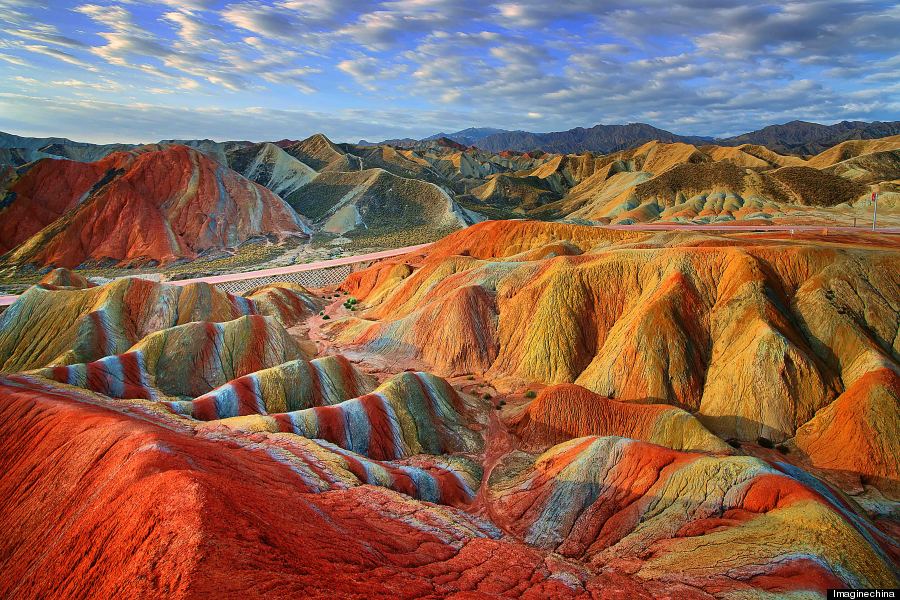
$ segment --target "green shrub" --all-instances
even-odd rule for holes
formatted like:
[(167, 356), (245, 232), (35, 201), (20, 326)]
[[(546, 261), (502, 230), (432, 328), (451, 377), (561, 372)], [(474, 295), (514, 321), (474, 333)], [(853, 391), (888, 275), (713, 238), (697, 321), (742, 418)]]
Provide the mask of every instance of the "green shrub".
[(326, 314), (326, 315), (323, 316), (323, 319), (326, 320), (330, 319), (330, 316)]
[(532, 399), (536, 398), (537, 393), (533, 390), (528, 390), (524, 395), (527, 399)]
[(483, 399), (486, 400), (490, 400), (492, 397), (489, 393), (485, 393), (483, 396)]
[(789, 454), (790, 450), (788, 446), (784, 444), (780, 444), (776, 446), (776, 450), (782, 454)]

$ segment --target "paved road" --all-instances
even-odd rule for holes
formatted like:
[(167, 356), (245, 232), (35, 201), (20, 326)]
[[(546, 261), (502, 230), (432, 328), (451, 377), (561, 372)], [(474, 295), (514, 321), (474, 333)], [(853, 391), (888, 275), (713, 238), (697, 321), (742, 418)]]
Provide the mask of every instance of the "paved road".
[[(297, 265), (221, 275), (173, 281), (168, 283), (181, 286), (197, 282), (204, 282), (212, 284), (283, 275), (387, 258), (420, 250), (427, 248), (430, 244), (419, 245), (354, 256)], [(846, 233), (871, 234), (873, 230), (863, 227), (806, 226), (768, 225), (757, 226), (751, 225), (688, 225), (663, 223), (661, 224), (607, 225), (597, 227), (605, 229), (633, 231), (698, 231), (721, 232), (820, 232), (826, 230), (830, 233)], [(0, 296), (0, 306), (6, 306), (13, 303), (18, 295)], [(881, 234), (900, 234), (900, 228), (879, 228), (876, 233)]]
[[(300, 272), (316, 270), (363, 262), (367, 262), (401, 255), (427, 248), (431, 243), (412, 246), (366, 254), (339, 258), (296, 265), (221, 275), (171, 281), (166, 283), (173, 285), (182, 286), (192, 283), (203, 282), (214, 284), (251, 279), (283, 275)], [(9, 306), (19, 297), (16, 295), (0, 296), (0, 306)]]
[(432, 244), (422, 244), (414, 246), (388, 250), (362, 255), (351, 256), (296, 265), (221, 275), (171, 281), (166, 283), (181, 286), (191, 283), (202, 282), (213, 284), (289, 274), (322, 269), (398, 256), (426, 248)]

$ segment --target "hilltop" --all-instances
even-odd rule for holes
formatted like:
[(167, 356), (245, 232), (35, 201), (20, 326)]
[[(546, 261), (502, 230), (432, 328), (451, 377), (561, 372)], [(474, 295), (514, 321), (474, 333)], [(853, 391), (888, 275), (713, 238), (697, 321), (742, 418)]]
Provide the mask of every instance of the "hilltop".
[[(6, 149), (0, 157), (11, 163), (0, 172), (0, 220), (2, 263), (16, 266), (151, 265), (218, 256), (246, 255), (248, 264), (262, 257), (281, 265), (347, 252), (347, 248), (387, 248), (426, 242), (485, 219), (536, 218), (541, 220), (620, 225), (651, 223), (721, 224), (812, 224), (849, 226), (872, 218), (872, 192), (878, 193), (881, 223), (895, 226), (900, 218), (900, 136), (843, 141), (812, 157), (779, 152), (760, 144), (725, 145), (702, 138), (687, 138), (639, 125), (578, 130), (579, 139), (601, 139), (612, 148), (629, 147), (609, 152), (490, 151), (440, 135), (407, 147), (338, 144), (319, 133), (300, 141), (282, 140), (278, 143), (218, 142), (211, 140), (167, 141), (126, 150), (47, 139), (6, 138), (21, 147)], [(208, 189), (205, 201), (177, 218), (191, 227), (155, 219), (156, 210), (166, 213), (174, 206), (170, 197), (151, 200), (150, 214), (145, 205), (164, 182), (155, 174), (146, 192), (125, 191), (137, 177), (125, 173), (134, 158), (154, 151), (168, 156), (174, 148), (190, 149), (190, 160), (161, 160), (180, 193), (193, 194), (196, 173), (209, 172), (212, 179), (227, 182), (225, 194)], [(118, 237), (112, 242), (92, 229), (111, 198), (117, 198)], [(217, 216), (212, 238), (200, 226), (211, 206), (228, 207), (229, 197), (240, 197), (236, 205), (246, 207)], [(277, 224), (259, 221), (254, 206), (278, 208)], [(486, 140), (509, 132), (466, 130), (466, 135)], [(846, 135), (864, 135), (868, 128), (847, 126)], [(312, 236), (315, 244), (301, 242), (289, 232)], [(125, 234), (131, 223), (142, 223), (141, 232)], [(85, 249), (67, 253), (57, 250), (66, 244)], [(653, 138), (633, 148), (632, 141)], [(61, 156), (89, 157), (72, 161)]]
[[(897, 342), (898, 243), (889, 235), (641, 232), (522, 220), (478, 223), (448, 236), (423, 251), (378, 262), (335, 287), (316, 290), (276, 283), (237, 297), (200, 282), (178, 287), (129, 277), (98, 286), (65, 269), (53, 271), (0, 316), (0, 462), (8, 466), (1, 481), (0, 591), (19, 597), (45, 597), (60, 589), (129, 597), (218, 595), (323, 596), (365, 594), (384, 597), (471, 596), (589, 598), (598, 596), (716, 598), (795, 595), (822, 598), (829, 588), (897, 587), (900, 561), (897, 532), (900, 366)], [(606, 166), (587, 159), (544, 163), (544, 176), (589, 180)], [(707, 161), (689, 148), (644, 159), (664, 173)], [(397, 185), (398, 176), (374, 169), (355, 173), (323, 172), (313, 179), (353, 175)]]

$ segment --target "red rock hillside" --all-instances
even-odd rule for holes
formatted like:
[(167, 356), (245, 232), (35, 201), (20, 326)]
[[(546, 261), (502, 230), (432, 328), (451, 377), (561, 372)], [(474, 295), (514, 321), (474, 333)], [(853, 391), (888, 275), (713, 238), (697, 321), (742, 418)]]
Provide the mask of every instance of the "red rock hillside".
[(268, 234), (283, 235), (309, 232), (301, 218), (273, 192), (252, 182), (194, 149), (178, 145), (162, 147), (149, 147), (141, 151), (115, 153), (95, 163), (42, 159), (7, 185), (5, 197), (0, 202), (0, 252), (9, 252), (9, 262), (73, 267), (89, 260), (106, 260), (137, 262), (168, 262), (181, 257), (191, 258), (206, 249), (232, 247), (252, 236)]
[(178, 287), (129, 277), (91, 288), (63, 268), (28, 290), (0, 316), (0, 599), (92, 598), (357, 598), (824, 599), (829, 588), (897, 588), (900, 584), (898, 321), (900, 302), (896, 249), (888, 236), (796, 236), (613, 231), (553, 223), (511, 222), (470, 227), (415, 255), (394, 258), (352, 275), (342, 289), (271, 284), (237, 297), (203, 282)]

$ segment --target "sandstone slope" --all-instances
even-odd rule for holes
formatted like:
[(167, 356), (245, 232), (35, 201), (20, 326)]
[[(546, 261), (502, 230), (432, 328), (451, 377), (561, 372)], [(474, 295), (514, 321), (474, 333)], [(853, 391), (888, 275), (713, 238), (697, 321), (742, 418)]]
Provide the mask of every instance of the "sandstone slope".
[(248, 180), (196, 150), (177, 145), (154, 149), (112, 154), (95, 164), (47, 159), (39, 161), (8, 185), (5, 198), (0, 204), (0, 251), (11, 251), (6, 258), (6, 262), (45, 264), (72, 267), (89, 260), (120, 262), (169, 262), (181, 257), (192, 258), (204, 250), (234, 247), (253, 236), (270, 235), (280, 236), (305, 234), (310, 231), (303, 221), (284, 201), (267, 189)]
[[(513, 386), (529, 382), (576, 383), (616, 401), (667, 403), (695, 412), (705, 426), (728, 438), (784, 440), (868, 372), (886, 367), (897, 368), (900, 318), (898, 253), (892, 239), (835, 238), (826, 245), (816, 241), (767, 239), (750, 236), (721, 236), (612, 232), (583, 227), (524, 222), (491, 222), (452, 235), (430, 249), (426, 257), (387, 262), (351, 276), (343, 288), (360, 300), (363, 310), (330, 326), (338, 340), (375, 352), (420, 359), (445, 374), (482, 373)], [(578, 246), (581, 252), (549, 251), (521, 260), (523, 254), (565, 241)]]

